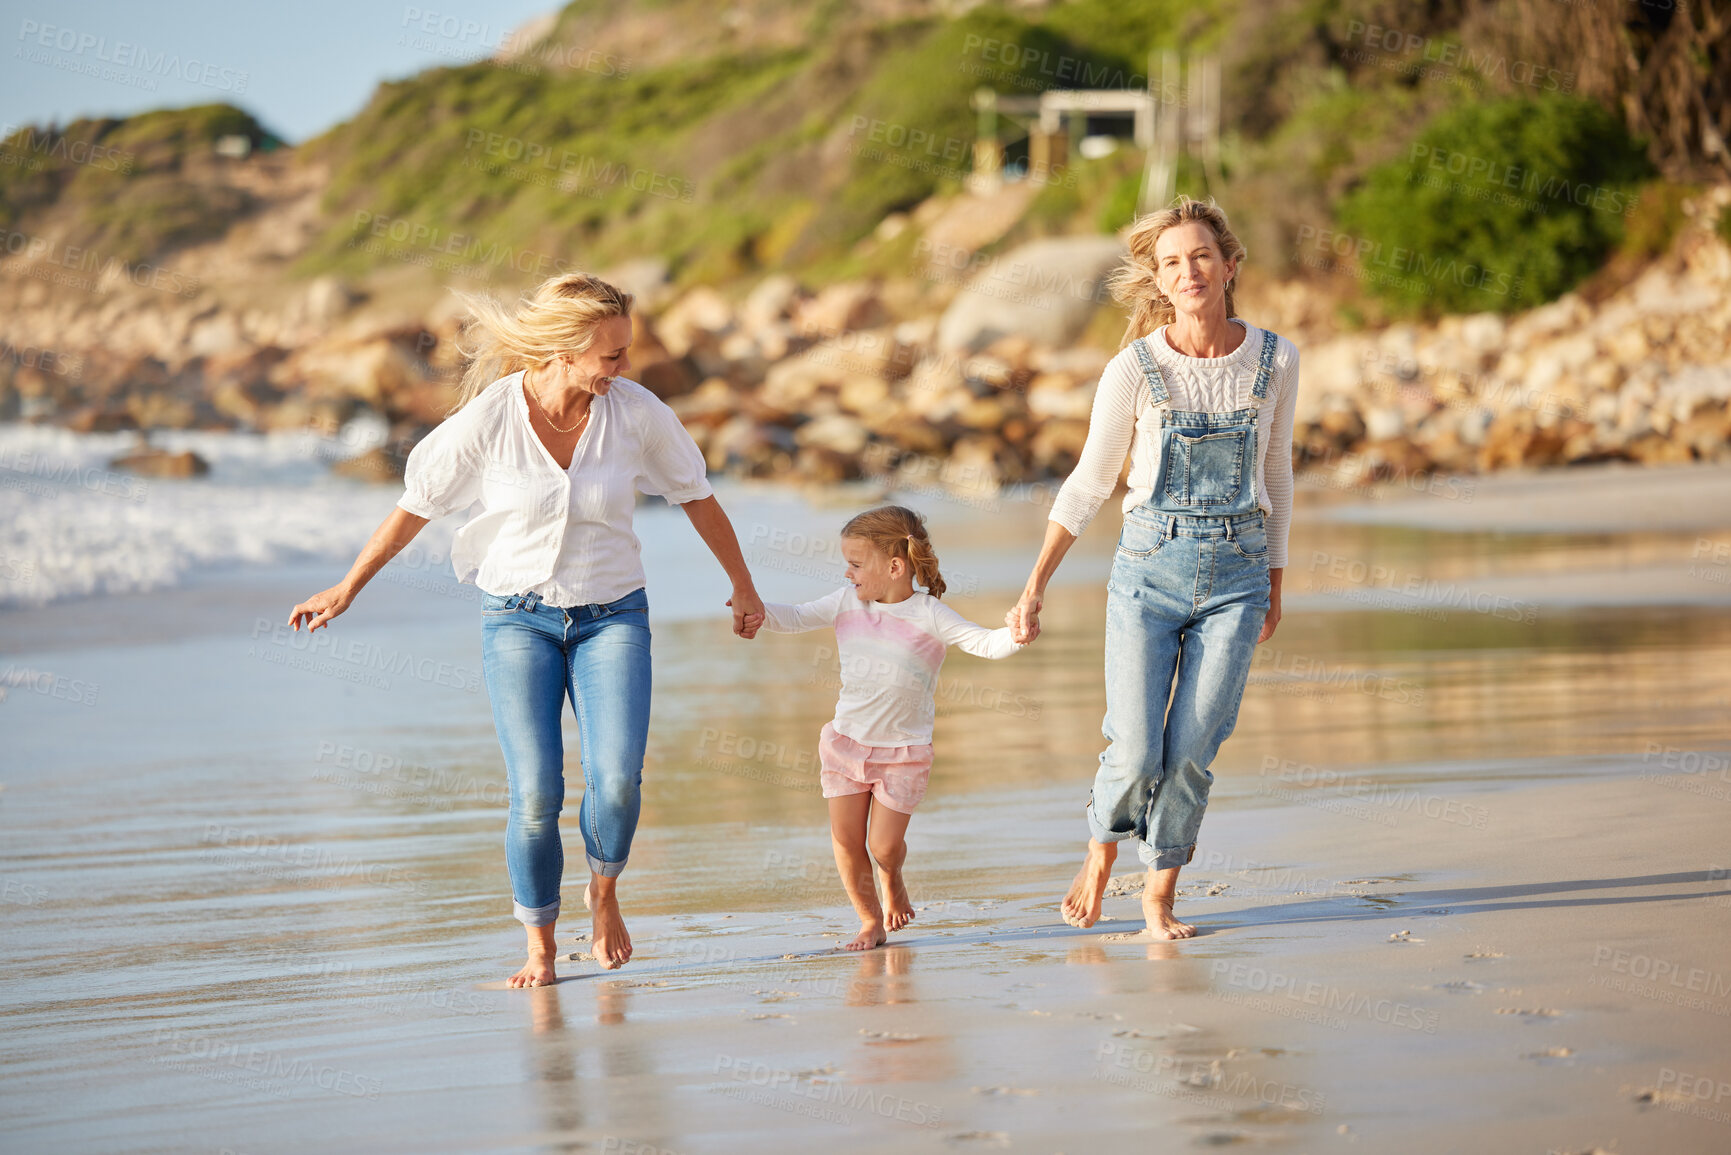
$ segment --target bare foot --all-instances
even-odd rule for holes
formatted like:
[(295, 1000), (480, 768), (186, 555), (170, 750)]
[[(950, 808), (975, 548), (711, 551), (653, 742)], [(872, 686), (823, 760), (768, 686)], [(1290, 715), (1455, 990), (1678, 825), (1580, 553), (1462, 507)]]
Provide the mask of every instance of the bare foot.
[(632, 954), (632, 945), (618, 906), (617, 899), (609, 886), (603, 894), (592, 879), (585, 891), (583, 901), (592, 914), (591, 955), (604, 969), (616, 969), (629, 960)]
[(1086, 858), (1061, 904), (1061, 911), (1066, 922), (1075, 927), (1090, 928), (1100, 918), (1102, 898), (1117, 851), (1116, 843), (1101, 843), (1090, 840)]
[(885, 926), (888, 931), (898, 930), (914, 920), (915, 916), (900, 868), (886, 870), (880, 867), (877, 872), (880, 888), (884, 896)]
[(525, 966), (508, 980), (508, 985), (513, 988), (535, 987), (551, 985), (555, 982), (554, 954), (531, 949)]
[(858, 936), (844, 945), (842, 949), (853, 951), (869, 950), (885, 944), (886, 934), (882, 923), (874, 922), (862, 923), (862, 928)]
[(1155, 939), (1179, 939), (1193, 937), (1196, 931), (1194, 926), (1178, 920), (1173, 916), (1172, 898), (1151, 894), (1145, 890), (1142, 903), (1148, 934)]

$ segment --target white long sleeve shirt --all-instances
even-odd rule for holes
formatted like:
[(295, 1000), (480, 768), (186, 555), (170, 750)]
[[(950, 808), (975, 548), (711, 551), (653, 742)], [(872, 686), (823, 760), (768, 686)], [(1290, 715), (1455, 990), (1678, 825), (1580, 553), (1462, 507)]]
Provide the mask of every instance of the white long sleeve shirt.
[(637, 492), (661, 496), (676, 505), (711, 496), (703, 457), (671, 409), (642, 385), (617, 377), (605, 396), (596, 396), (568, 469), (561, 469), (532, 428), (520, 371), (496, 381), (437, 427), (413, 449), (405, 465), (405, 492), (398, 507), (430, 520), (478, 505), (454, 538), (450, 556), (458, 579), (500, 596), (537, 592), (547, 604), (560, 607), (612, 602), (645, 585), (640, 544), (631, 527)]
[[(1127, 346), (1105, 366), (1093, 403), (1088, 434), (1078, 464), (1060, 489), (1048, 518), (1079, 537), (1115, 488), (1127, 451), (1132, 455), (1123, 508), (1126, 513), (1148, 501), (1159, 469), (1161, 453), (1160, 422), (1134, 350)], [(1299, 352), (1288, 340), (1279, 337), (1268, 395), (1257, 413), (1257, 502), (1265, 513), (1270, 569), (1286, 566), (1293, 489), (1291, 442), (1299, 379)], [(1164, 325), (1149, 335), (1146, 343), (1169, 389), (1171, 409), (1222, 413), (1248, 407), (1262, 347), (1269, 331), (1234, 320), (1248, 330), (1236, 351), (1219, 358), (1195, 358), (1177, 352), (1166, 342)]]
[(849, 585), (825, 597), (797, 605), (765, 603), (765, 627), (777, 633), (797, 633), (834, 626), (842, 685), (833, 724), (837, 732), (867, 746), (890, 747), (929, 744), (932, 740), (937, 680), (948, 646), (955, 645), (974, 655), (992, 659), (1005, 658), (1021, 650), (1008, 627), (992, 630), (970, 621), (923, 590), (896, 604), (861, 600)]

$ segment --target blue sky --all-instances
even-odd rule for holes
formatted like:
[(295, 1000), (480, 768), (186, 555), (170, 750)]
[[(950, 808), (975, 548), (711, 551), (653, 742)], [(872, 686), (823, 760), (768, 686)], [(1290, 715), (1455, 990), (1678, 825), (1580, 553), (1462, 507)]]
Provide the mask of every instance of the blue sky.
[(0, 0), (0, 126), (70, 121), (84, 115), (125, 115), (149, 109), (225, 101), (245, 108), (285, 139), (298, 143), (356, 114), (381, 80), (401, 78), (432, 67), (482, 58), (527, 19), (562, 6), (559, 0), (425, 0), (415, 5), (386, 0), (290, 0), (289, 4), (229, 0)]

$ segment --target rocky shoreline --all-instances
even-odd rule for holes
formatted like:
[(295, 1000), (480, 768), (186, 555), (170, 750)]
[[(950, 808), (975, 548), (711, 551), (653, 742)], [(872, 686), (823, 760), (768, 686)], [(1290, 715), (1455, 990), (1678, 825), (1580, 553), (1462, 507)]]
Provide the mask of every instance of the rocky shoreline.
[[(715, 473), (825, 483), (867, 476), (970, 493), (1065, 477), (1082, 447), (1095, 384), (1116, 336), (1103, 280), (1121, 251), (1110, 236), (1038, 240), (991, 259), (926, 246), (926, 275), (903, 282), (840, 282), (812, 292), (785, 275), (768, 277), (737, 298), (705, 286), (676, 293), (657, 261), (608, 272), (640, 295), (634, 376), (674, 406)], [(1731, 250), (1706, 226), (1731, 188), (1705, 194), (1669, 254), (1602, 300), (1574, 294), (1513, 317), (1484, 314), (1342, 334), (1314, 281), (1258, 285), (1252, 265), (1240, 309), (1297, 342), (1304, 358), (1294, 451), (1299, 471), (1331, 486), (1597, 461), (1671, 462), (1731, 459)], [(338, 430), (358, 416), (375, 413), (392, 430), (386, 443), (333, 467), (345, 475), (383, 481), (399, 478), (404, 455), (449, 409), (460, 364), (457, 301), (430, 283), (397, 294), (324, 276), (307, 282), (260, 274), (257, 251), (237, 259), (233, 248), (190, 252), (171, 278), (78, 274), (18, 255), (0, 262), (0, 420), (56, 423), (78, 431), (139, 430), (140, 451), (116, 466), (163, 476), (197, 476), (201, 462), (150, 450), (151, 429)], [(290, 199), (256, 232), (276, 240), (306, 209)]]

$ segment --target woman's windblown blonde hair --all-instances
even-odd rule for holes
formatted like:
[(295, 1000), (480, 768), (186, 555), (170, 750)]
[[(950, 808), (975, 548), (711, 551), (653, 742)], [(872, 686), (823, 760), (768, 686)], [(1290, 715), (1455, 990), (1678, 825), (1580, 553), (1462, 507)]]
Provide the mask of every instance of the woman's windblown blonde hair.
[(1224, 259), (1236, 265), (1224, 291), (1227, 317), (1237, 316), (1234, 298), (1237, 277), (1247, 250), (1231, 230), (1225, 212), (1211, 199), (1200, 201), (1181, 195), (1171, 207), (1147, 214), (1135, 223), (1128, 237), (1129, 257), (1108, 282), (1114, 299), (1131, 307), (1131, 315), (1120, 348), (1174, 320), (1175, 308), (1158, 288), (1155, 246), (1161, 234), (1173, 227), (1192, 222), (1204, 223), (1213, 231)]
[(594, 276), (574, 271), (546, 279), (513, 311), (486, 294), (457, 293), (470, 312), (459, 340), (459, 351), (471, 361), (464, 373), (454, 413), (496, 380), (519, 370), (539, 368), (566, 354), (583, 353), (592, 343), (596, 326), (610, 317), (629, 316), (634, 296)]

